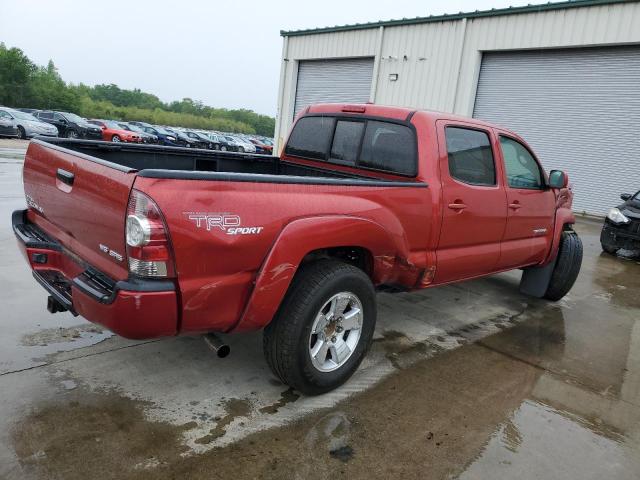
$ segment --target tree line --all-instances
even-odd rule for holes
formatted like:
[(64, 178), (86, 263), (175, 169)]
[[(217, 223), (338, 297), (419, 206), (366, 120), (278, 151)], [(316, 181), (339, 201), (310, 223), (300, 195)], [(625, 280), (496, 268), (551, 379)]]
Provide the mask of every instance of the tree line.
[(4, 43), (0, 43), (0, 105), (17, 108), (49, 109), (72, 112), (87, 118), (104, 118), (128, 121), (135, 120), (156, 124), (245, 133), (255, 133), (267, 136), (273, 136), (275, 128), (275, 118), (246, 109), (234, 109), (214, 108), (188, 98), (168, 103), (163, 102), (155, 95), (136, 89), (131, 90), (123, 89), (114, 84), (108, 84), (89, 86), (82, 84), (76, 85), (64, 82), (51, 59), (45, 67), (34, 64), (20, 48), (7, 48)]

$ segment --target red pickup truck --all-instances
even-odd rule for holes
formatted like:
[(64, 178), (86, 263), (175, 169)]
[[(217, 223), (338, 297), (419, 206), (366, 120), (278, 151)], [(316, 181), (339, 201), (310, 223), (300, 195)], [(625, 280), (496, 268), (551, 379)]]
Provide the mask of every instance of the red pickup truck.
[(581, 266), (582, 244), (573, 230), (572, 195), (566, 174), (556, 170), (547, 175), (526, 142), (512, 132), (477, 120), (439, 113), (373, 105), (326, 104), (309, 107), (296, 120), (281, 157), (165, 147), (62, 139), (33, 139), (26, 154), (23, 177), (28, 210), (13, 212), (13, 230), (37, 281), (49, 292), (49, 311), (70, 311), (130, 339), (189, 334), (233, 333), (264, 329), (264, 355), (273, 372), (284, 382), (307, 394), (318, 394), (339, 386), (355, 371), (370, 346), (376, 320), (375, 290), (418, 290), (514, 269), (523, 269), (522, 292), (556, 301), (571, 289)]

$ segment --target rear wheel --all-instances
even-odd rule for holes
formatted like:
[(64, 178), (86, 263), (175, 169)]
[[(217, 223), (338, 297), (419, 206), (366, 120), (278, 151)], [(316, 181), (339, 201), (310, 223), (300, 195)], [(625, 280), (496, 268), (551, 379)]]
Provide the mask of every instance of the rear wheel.
[(23, 127), (22, 126), (18, 126), (18, 139), (26, 139), (26, 133)]
[(70, 139), (77, 139), (79, 138), (79, 134), (74, 130), (70, 130), (66, 132), (66, 137)]
[(111, 139), (111, 141), (116, 143), (121, 142), (121, 140), (119, 136), (117, 135), (113, 135)]
[(560, 300), (569, 292), (578, 276), (581, 266), (583, 254), (583, 248), (581, 240), (575, 232), (571, 231), (564, 231), (560, 243), (558, 257), (547, 289), (543, 298), (554, 301)]
[(220, 149), (222, 151), (227, 151), (227, 147), (224, 145), (222, 145)]
[(305, 394), (312, 395), (324, 393), (341, 385), (355, 372), (371, 345), (376, 319), (375, 291), (369, 277), (357, 267), (333, 260), (323, 260), (302, 267), (295, 277), (275, 318), (264, 330), (263, 342), (265, 357), (273, 373), (285, 383)]

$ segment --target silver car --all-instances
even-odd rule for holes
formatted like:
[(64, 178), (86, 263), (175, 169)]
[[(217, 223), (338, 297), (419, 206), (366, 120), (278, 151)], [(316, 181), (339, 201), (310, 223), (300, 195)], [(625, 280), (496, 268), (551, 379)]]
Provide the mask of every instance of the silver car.
[(17, 128), (17, 134), (18, 138), (26, 139), (36, 136), (58, 136), (58, 131), (55, 126), (41, 121), (30, 114), (21, 111), (6, 107), (0, 107), (0, 116), (6, 119), (11, 118), (15, 127)]

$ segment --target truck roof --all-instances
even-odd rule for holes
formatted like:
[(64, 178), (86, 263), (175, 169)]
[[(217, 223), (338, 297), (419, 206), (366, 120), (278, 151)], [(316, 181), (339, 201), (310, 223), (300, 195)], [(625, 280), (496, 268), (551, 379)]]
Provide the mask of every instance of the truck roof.
[(436, 111), (394, 106), (389, 106), (366, 103), (326, 103), (312, 105), (307, 109), (303, 110), (302, 114), (316, 113), (337, 114), (343, 113), (352, 114), (365, 114), (369, 116), (376, 116), (400, 120), (407, 120), (409, 116), (419, 112), (421, 116), (432, 121), (441, 120), (453, 120), (469, 122), (489, 128), (497, 128), (508, 131), (509, 130), (501, 126), (470, 117), (462, 116), (450, 113)]

